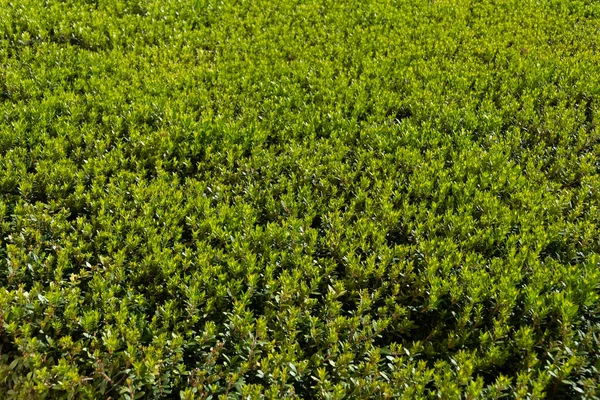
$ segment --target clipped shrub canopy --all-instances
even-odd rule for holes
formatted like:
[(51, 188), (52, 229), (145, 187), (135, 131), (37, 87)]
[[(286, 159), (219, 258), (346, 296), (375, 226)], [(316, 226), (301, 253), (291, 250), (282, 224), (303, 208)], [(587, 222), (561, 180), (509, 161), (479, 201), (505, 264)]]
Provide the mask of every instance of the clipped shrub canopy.
[(283, 399), (355, 399), (600, 398), (600, 357), (600, 2), (589, 0), (221, 0), (0, 0), (0, 397), (10, 399)]

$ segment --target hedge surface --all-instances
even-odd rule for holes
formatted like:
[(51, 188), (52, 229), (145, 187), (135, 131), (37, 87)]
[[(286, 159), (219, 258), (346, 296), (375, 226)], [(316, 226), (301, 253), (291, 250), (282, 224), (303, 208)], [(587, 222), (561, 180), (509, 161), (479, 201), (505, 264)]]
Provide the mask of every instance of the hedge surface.
[(11, 399), (179, 398), (190, 399), (545, 398), (600, 398), (600, 4), (591, 0), (131, 0), (0, 0), (0, 397)]

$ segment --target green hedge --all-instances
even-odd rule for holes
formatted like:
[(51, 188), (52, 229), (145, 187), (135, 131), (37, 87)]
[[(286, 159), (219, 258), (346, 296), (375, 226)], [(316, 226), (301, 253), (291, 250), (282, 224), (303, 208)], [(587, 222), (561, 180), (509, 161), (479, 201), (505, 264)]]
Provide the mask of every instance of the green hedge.
[(432, 398), (600, 398), (600, 3), (590, 0), (243, 0), (0, 0), (0, 397), (11, 399), (64, 398), (303, 399)]

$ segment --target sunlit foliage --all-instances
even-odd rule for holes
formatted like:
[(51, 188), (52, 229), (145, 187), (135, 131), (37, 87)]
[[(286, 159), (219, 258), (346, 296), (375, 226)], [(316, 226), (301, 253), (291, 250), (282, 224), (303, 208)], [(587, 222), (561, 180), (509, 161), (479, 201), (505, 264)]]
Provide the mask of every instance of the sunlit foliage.
[(438, 398), (598, 398), (600, 372), (600, 55), (600, 2), (588, 0), (366, 0), (132, 0), (0, 0), (0, 395), (10, 399), (62, 398), (303, 399)]

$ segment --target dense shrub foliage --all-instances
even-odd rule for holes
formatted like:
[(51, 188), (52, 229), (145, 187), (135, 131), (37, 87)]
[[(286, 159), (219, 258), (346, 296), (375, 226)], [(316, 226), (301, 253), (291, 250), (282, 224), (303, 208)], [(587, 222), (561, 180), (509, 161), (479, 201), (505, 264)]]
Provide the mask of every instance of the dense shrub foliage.
[(0, 396), (8, 398), (214, 399), (237, 398), (533, 398), (598, 398), (600, 394), (600, 55), (600, 3), (590, 0), (299, 0), (0, 0)]

